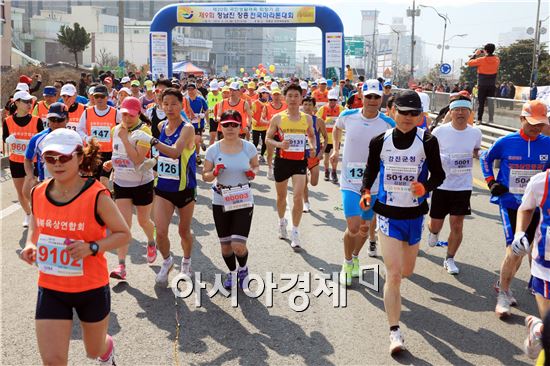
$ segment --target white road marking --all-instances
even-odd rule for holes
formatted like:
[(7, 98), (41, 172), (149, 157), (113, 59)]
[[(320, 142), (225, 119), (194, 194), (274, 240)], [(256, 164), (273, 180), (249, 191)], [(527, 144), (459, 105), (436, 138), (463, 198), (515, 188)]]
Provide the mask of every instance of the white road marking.
[(0, 220), (2, 220), (6, 217), (10, 215), (20, 209), (21, 209), (21, 205), (19, 203), (15, 203), (0, 211)]

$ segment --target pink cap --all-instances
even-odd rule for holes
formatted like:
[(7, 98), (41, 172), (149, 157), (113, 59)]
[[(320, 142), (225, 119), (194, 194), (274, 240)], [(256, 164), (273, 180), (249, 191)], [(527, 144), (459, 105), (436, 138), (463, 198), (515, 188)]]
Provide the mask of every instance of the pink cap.
[(138, 116), (141, 110), (141, 104), (139, 100), (137, 98), (133, 97), (129, 97), (125, 98), (121, 105), (120, 110), (121, 113), (127, 113), (133, 117)]

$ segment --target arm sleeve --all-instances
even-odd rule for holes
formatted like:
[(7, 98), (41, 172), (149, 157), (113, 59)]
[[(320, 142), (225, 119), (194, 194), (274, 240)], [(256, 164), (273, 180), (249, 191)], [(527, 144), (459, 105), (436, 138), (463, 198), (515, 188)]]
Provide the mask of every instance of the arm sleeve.
[(380, 170), (380, 156), (382, 149), (385, 134), (384, 133), (372, 139), (369, 145), (369, 155), (366, 168), (366, 173), (363, 177), (363, 181), (361, 191), (362, 192), (367, 189), (370, 190), (376, 179)]
[(6, 121), (4, 120), (2, 124), (3, 128), (2, 126), (3, 135), (2, 137), (4, 142), (5, 142), (10, 133), (8, 129), (8, 127)]
[(432, 191), (440, 185), (442, 184), (445, 178), (445, 174), (444, 170), (442, 166), (438, 141), (436, 137), (428, 133), (426, 133), (424, 137), (424, 147), (427, 159), (427, 166), (430, 173), (429, 177), (427, 181), (424, 185), (427, 192)]
[(40, 132), (44, 130), (44, 125), (41, 119), (39, 118), (37, 118), (37, 123), (36, 127), (38, 132)]
[(495, 179), (493, 169), (493, 162), (500, 157), (501, 151), (500, 153), (502, 143), (502, 139), (499, 139), (491, 146), (489, 150), (483, 152), (480, 158), (481, 169), (485, 180), (488, 182)]
[(479, 66), (482, 62), (483, 58), (475, 58), (477, 59), (472, 59), (466, 62), (469, 67), (475, 67)]

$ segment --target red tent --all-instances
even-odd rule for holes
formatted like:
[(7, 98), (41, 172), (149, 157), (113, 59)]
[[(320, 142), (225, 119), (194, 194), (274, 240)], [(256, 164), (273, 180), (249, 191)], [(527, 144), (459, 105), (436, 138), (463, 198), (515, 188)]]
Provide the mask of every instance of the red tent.
[(188, 61), (181, 61), (183, 62), (178, 62), (173, 64), (173, 68), (172, 72), (175, 73), (182, 73), (186, 75), (192, 74), (197, 76), (201, 76), (205, 74), (205, 71), (192, 63)]

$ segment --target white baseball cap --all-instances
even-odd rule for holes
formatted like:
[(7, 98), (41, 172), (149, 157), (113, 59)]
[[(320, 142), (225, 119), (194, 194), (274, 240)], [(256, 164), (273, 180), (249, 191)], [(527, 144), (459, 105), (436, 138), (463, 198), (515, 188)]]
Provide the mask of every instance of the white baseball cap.
[(215, 91), (219, 90), (219, 84), (217, 80), (212, 80), (209, 85), (209, 87), (211, 91)]
[(225, 85), (225, 81), (220, 81), (218, 84), (220, 88), (223, 88)]
[(25, 91), (29, 92), (29, 85), (25, 83), (18, 83), (16, 87), (16, 91)]
[(233, 90), (240, 90), (240, 83), (238, 82), (232, 82), (230, 85), (230, 89)]
[(23, 90), (24, 91), (19, 91), (14, 94), (13, 99), (15, 101), (19, 100), (23, 100), (27, 101), (32, 99), (32, 97), (28, 92)]
[(267, 87), (263, 86), (261, 86), (257, 91), (259, 94), (264, 93), (270, 93), (270, 91)]
[(77, 94), (77, 91), (75, 86), (71, 84), (66, 84), (62, 87), (60, 95), (62, 96), (64, 95), (73, 96)]
[(318, 82), (318, 84), (327, 84), (327, 80), (324, 78), (320, 78)]
[(119, 92), (120, 94), (120, 92), (124, 92), (129, 96), (133, 95), (132, 94), (132, 92), (128, 87), (124, 87), (120, 89)]
[(272, 82), (270, 86), (271, 90), (279, 88), (279, 86), (278, 82), (274, 81), (275, 82)]
[(83, 141), (80, 135), (75, 131), (71, 129), (65, 128), (61, 128), (53, 131), (48, 134), (41, 143), (42, 147), (42, 154), (52, 151), (65, 155), (69, 155), (76, 150), (78, 146), (83, 146)]
[(338, 100), (339, 98), (339, 90), (336, 88), (332, 88), (334, 89), (330, 89), (327, 96), (329, 100), (333, 99)]
[(306, 81), (302, 80), (299, 85), (303, 90), (307, 90), (308, 88), (308, 83)]
[(129, 77), (127, 76), (126, 76), (122, 78), (120, 82), (121, 82), (121, 84), (127, 83), (131, 81)]
[(375, 79), (370, 79), (365, 81), (362, 87), (362, 89), (363, 95), (374, 94), (381, 96), (383, 95), (383, 87), (379, 80)]

